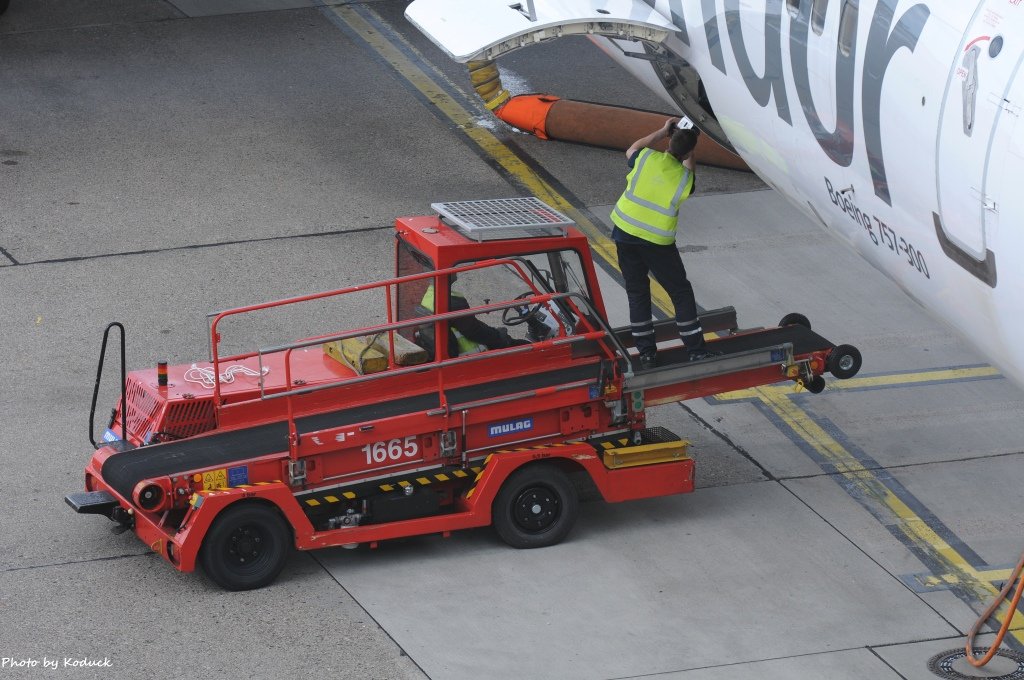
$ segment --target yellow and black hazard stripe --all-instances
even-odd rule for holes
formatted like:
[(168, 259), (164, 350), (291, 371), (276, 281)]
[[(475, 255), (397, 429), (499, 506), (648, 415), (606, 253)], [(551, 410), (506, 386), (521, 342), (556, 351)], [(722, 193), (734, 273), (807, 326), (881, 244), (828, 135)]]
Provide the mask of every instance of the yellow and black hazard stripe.
[(479, 465), (466, 468), (459, 466), (443, 466), (431, 471), (421, 471), (414, 476), (403, 476), (337, 487), (298, 494), (297, 499), (307, 512), (313, 512), (334, 506), (345, 501), (353, 501), (365, 499), (374, 496), (403, 490), (409, 487), (425, 487), (434, 485), (468, 483), (483, 469)]
[(501, 449), (487, 456), (482, 465), (477, 465), (464, 468), (460, 466), (440, 466), (432, 470), (420, 472), (414, 475), (396, 477), (300, 493), (295, 496), (307, 513), (318, 513), (338, 506), (342, 503), (366, 499), (374, 496), (401, 491), (409, 487), (418, 488), (449, 484), (457, 487), (471, 485), (465, 497), (470, 498), (476, 485), (480, 480), (487, 463), (495, 455), (506, 453), (528, 451), (569, 446), (580, 442), (571, 441), (516, 448)]
[(612, 449), (627, 446), (631, 443), (629, 437), (621, 437), (616, 439), (608, 439), (596, 442), (595, 445), (606, 451)]
[[(542, 444), (531, 446), (506, 449), (502, 449), (490, 454), (485, 458), (483, 468), (485, 468), (495, 455), (500, 455), (504, 453), (531, 451), (538, 450), (564, 447), (579, 444), (579, 440), (572, 440), (572, 441)], [(465, 497), (467, 499), (471, 498), (474, 493), (479, 482), (483, 476), (483, 469), (480, 469), (473, 481), (473, 486), (466, 492)]]
[[(654, 426), (643, 429), (633, 433), (627, 432), (619, 432), (599, 438), (589, 440), (590, 444), (599, 452), (631, 446), (676, 442), (681, 441), (681, 437), (663, 427)], [(631, 437), (639, 435), (639, 443)]]

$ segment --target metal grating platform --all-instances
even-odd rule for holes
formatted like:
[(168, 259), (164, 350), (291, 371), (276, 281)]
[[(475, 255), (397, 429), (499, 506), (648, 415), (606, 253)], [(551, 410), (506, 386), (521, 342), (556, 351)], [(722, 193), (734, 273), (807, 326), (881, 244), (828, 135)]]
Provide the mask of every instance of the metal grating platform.
[(457, 230), (468, 238), (478, 241), (545, 236), (565, 236), (573, 221), (535, 197), (440, 203), (431, 204), (432, 209), (452, 224)]

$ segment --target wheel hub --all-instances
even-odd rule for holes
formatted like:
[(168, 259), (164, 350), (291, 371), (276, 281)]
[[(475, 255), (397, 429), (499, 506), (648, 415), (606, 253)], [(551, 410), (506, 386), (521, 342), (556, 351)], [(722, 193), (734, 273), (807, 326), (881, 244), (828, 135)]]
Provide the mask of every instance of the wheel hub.
[(257, 559), (261, 554), (262, 542), (262, 537), (259, 531), (248, 527), (240, 527), (233, 532), (230, 537), (228, 551), (231, 556), (239, 563), (245, 563), (249, 561)]
[(513, 506), (513, 515), (516, 522), (523, 530), (534, 533), (542, 532), (548, 529), (559, 517), (561, 510), (561, 504), (558, 496), (549, 489), (542, 487), (532, 487), (523, 491), (517, 498)]

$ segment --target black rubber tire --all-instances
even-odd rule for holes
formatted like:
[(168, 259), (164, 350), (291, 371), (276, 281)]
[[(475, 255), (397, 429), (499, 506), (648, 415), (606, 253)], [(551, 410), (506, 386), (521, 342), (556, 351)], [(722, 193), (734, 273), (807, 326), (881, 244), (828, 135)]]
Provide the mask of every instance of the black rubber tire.
[(827, 359), (826, 366), (830, 373), (840, 379), (846, 379), (851, 378), (859, 372), (862, 364), (862, 359), (861, 354), (857, 348), (851, 345), (844, 344), (834, 348)]
[(0, 15), (1, 15), (8, 9), (9, 3), (10, 0), (0, 0)]
[(784, 327), (790, 325), (801, 325), (811, 330), (811, 325), (807, 317), (799, 313), (789, 313), (782, 318), (779, 323), (779, 327)]
[(506, 479), (492, 505), (492, 521), (497, 534), (510, 546), (521, 549), (537, 548), (557, 544), (566, 537), (574, 524), (578, 513), (578, 497), (576, 489), (567, 475), (555, 466), (540, 463), (526, 466), (515, 471)]
[(232, 505), (222, 511), (214, 521), (203, 542), (199, 555), (199, 562), (209, 578), (225, 589), (235, 591), (257, 589), (269, 584), (278, 576), (288, 559), (293, 545), (290, 527), (276, 509), (261, 503), (241, 502)]
[(810, 381), (805, 383), (804, 386), (811, 394), (820, 394), (826, 388), (826, 382), (823, 376), (819, 375), (813, 377)]

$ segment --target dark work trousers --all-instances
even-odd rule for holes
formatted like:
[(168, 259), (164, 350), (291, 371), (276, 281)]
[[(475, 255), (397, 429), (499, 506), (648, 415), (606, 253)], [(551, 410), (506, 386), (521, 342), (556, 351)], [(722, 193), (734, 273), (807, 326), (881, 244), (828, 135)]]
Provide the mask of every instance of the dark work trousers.
[(704, 345), (703, 333), (698, 316), (694, 294), (679, 253), (675, 245), (637, 244), (617, 242), (618, 261), (624, 279), (629, 308), (631, 331), (639, 354), (648, 354), (656, 351), (650, 284), (648, 273), (665, 289), (673, 303), (678, 332), (688, 350), (701, 349)]

